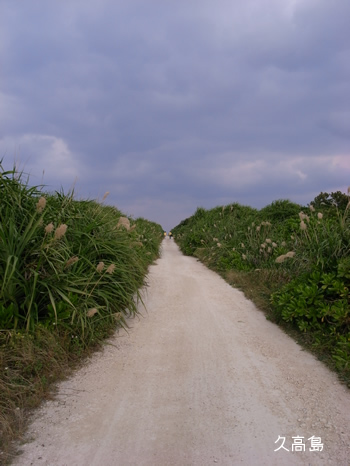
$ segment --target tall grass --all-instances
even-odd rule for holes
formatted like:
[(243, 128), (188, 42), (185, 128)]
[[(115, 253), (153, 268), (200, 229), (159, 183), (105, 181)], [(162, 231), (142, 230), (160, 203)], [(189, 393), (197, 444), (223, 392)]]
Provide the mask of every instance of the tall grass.
[[(2, 172), (0, 180), (1, 203), (0, 208), (0, 274), (2, 281), (0, 292), (0, 328), (11, 330), (21, 329), (32, 330), (39, 324), (46, 327), (73, 328), (85, 342), (93, 333), (94, 322), (103, 319), (114, 319), (116, 313), (133, 314), (136, 310), (136, 303), (147, 267), (156, 254), (161, 236), (159, 227), (143, 220), (130, 221), (127, 227), (119, 220), (125, 218), (117, 209), (99, 204), (94, 201), (75, 201), (72, 192), (67, 195), (59, 193), (45, 195), (37, 188), (32, 188), (15, 178), (15, 172)], [(96, 309), (93, 320), (90, 309)]]
[(237, 204), (222, 206), (209, 210), (198, 208), (193, 216), (183, 221), (172, 230), (175, 239), (184, 253), (198, 257), (210, 267), (218, 271), (231, 282), (242, 287), (250, 297), (267, 312), (269, 318), (302, 332), (302, 338), (331, 362), (350, 384), (350, 203), (348, 194), (339, 193), (320, 193), (307, 207), (284, 200), (276, 201), (260, 210)]
[(140, 297), (140, 288), (144, 285), (148, 267), (158, 255), (163, 232), (161, 226), (143, 219), (128, 218), (117, 209), (91, 200), (75, 200), (73, 192), (45, 193), (42, 187), (32, 187), (22, 174), (3, 170), (0, 162), (0, 386), (2, 395), (0, 399), (0, 448), (4, 448), (23, 415), (23, 408), (33, 403), (39, 393), (61, 372), (61, 366), (99, 342), (115, 328), (127, 326), (127, 317), (135, 315)]

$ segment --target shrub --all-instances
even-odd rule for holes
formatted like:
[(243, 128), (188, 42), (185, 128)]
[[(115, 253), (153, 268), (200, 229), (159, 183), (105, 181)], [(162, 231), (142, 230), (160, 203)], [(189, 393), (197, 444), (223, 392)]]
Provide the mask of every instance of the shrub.
[[(212, 268), (229, 277), (240, 272), (248, 279), (241, 282), (249, 282), (249, 294), (253, 286), (258, 290), (259, 286), (259, 274), (263, 277), (270, 276), (274, 278), (276, 285), (272, 283), (264, 287), (264, 293), (268, 298), (272, 317), (277, 321), (283, 321), (293, 325), (300, 331), (310, 337), (318, 348), (326, 348), (340, 370), (350, 379), (349, 319), (350, 251), (350, 222), (349, 218), (350, 206), (349, 196), (339, 192), (329, 194), (322, 193), (307, 207), (302, 207), (287, 200), (278, 200), (258, 211), (249, 207), (233, 204), (208, 210), (198, 208), (195, 215), (187, 219), (172, 230), (175, 238), (184, 253), (197, 256)], [(274, 292), (272, 296), (267, 293), (268, 288)], [(282, 287), (276, 292), (277, 285)]]
[(44, 193), (41, 187), (30, 187), (29, 182), (14, 170), (4, 171), (0, 162), (0, 388), (2, 395), (0, 402), (0, 449), (6, 450), (11, 439), (19, 433), (25, 421), (25, 408), (37, 405), (49, 384), (66, 372), (68, 364), (78, 356), (85, 354), (118, 327), (126, 327), (126, 317), (136, 314), (140, 287), (145, 283), (148, 266), (158, 255), (163, 233), (161, 226), (143, 219), (126, 218), (118, 209), (88, 200), (76, 201), (72, 193)]
[[(100, 319), (115, 320), (114, 314), (121, 312), (120, 325), (124, 322), (125, 316), (136, 311), (136, 299), (149, 263), (157, 256), (161, 235), (161, 227), (141, 220), (136, 221), (133, 228), (125, 228), (125, 218), (116, 208), (101, 205), (94, 201), (75, 201), (72, 193), (66, 195), (59, 193), (44, 195), (38, 187), (32, 188), (15, 177), (15, 172), (1, 172), (0, 189), (3, 198), (0, 207), (0, 275), (1, 279), (0, 298), (0, 328), (33, 330), (39, 322), (46, 326), (69, 327), (84, 340), (92, 338), (95, 323)], [(90, 308), (98, 311), (92, 316), (89, 312)], [(103, 262), (106, 266), (99, 271), (99, 266)], [(138, 242), (139, 247), (131, 247)]]

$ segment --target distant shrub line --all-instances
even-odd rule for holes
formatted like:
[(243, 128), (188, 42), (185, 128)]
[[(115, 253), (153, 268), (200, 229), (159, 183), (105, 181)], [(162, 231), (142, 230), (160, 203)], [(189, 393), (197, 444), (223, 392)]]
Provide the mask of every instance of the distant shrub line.
[(350, 314), (349, 310), (350, 266), (350, 205), (349, 194), (338, 193), (322, 193), (305, 207), (286, 200), (278, 200), (260, 210), (234, 203), (208, 210), (199, 207), (194, 215), (182, 222), (171, 231), (184, 254), (196, 256), (210, 267), (236, 282), (240, 283), (252, 299), (259, 300), (270, 318), (277, 322), (283, 322), (303, 333), (303, 338), (320, 356), (328, 358), (344, 379), (350, 382)]

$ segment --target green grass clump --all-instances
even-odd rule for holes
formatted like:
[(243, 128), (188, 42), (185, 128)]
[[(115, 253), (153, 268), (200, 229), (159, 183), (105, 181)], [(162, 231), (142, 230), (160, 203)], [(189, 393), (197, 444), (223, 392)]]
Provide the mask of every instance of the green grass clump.
[(16, 170), (4, 171), (0, 162), (0, 381), (0, 450), (7, 448), (8, 442), (22, 421), (24, 408), (36, 404), (52, 379), (62, 372), (62, 366), (66, 366), (78, 356), (85, 354), (118, 327), (127, 327), (126, 318), (135, 315), (140, 297), (140, 288), (144, 285), (148, 267), (158, 256), (163, 233), (162, 226), (141, 218), (136, 220), (128, 218), (117, 209), (91, 200), (75, 200), (73, 193), (44, 193), (40, 187), (31, 187)]
[(198, 208), (194, 215), (172, 229), (175, 239), (184, 253), (195, 256), (225, 277), (229, 282), (238, 286), (265, 311), (268, 317), (296, 334), (323, 359), (327, 360), (350, 385), (350, 271), (350, 201), (348, 196), (340, 192), (330, 193), (321, 193), (306, 207), (284, 200), (278, 200), (260, 210), (237, 204), (222, 206), (209, 210)]

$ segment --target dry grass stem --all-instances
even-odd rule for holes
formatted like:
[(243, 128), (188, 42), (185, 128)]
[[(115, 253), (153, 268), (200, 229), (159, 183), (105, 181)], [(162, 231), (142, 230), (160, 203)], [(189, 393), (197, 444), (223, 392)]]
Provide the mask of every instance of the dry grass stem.
[(86, 315), (90, 318), (94, 316), (98, 311), (96, 308), (92, 308), (88, 310)]
[(54, 238), (57, 240), (61, 239), (65, 234), (67, 230), (67, 225), (65, 224), (61, 224), (55, 231)]
[(286, 259), (286, 255), (281, 255), (277, 257), (275, 261), (277, 263), (281, 263)]
[(105, 265), (104, 262), (101, 261), (101, 263), (100, 261), (96, 268), (96, 271), (100, 273), (104, 268)]
[(117, 228), (124, 227), (128, 232), (130, 229), (130, 222), (128, 218), (126, 217), (120, 217), (117, 226)]
[(45, 197), (40, 197), (40, 198), (36, 205), (36, 209), (38, 213), (41, 213), (44, 209), (46, 205), (46, 201)]
[(67, 262), (65, 266), (65, 268), (67, 268), (77, 262), (80, 259), (76, 256), (74, 256), (70, 258)]
[(276, 258), (275, 262), (277, 263), (281, 263), (284, 262), (285, 259), (289, 258), (293, 258), (295, 256), (295, 252), (293, 251), (289, 251), (289, 252)]
[(49, 223), (45, 228), (45, 233), (47, 234), (52, 233), (53, 229), (54, 231), (54, 227), (53, 223)]
[(302, 220), (300, 224), (300, 229), (304, 231), (307, 230), (307, 226), (303, 220)]
[(106, 273), (110, 274), (114, 274), (113, 273), (116, 267), (115, 264), (112, 264), (107, 268)]
[(290, 251), (285, 255), (287, 258), (291, 258), (295, 256), (295, 252), (294, 251)]

